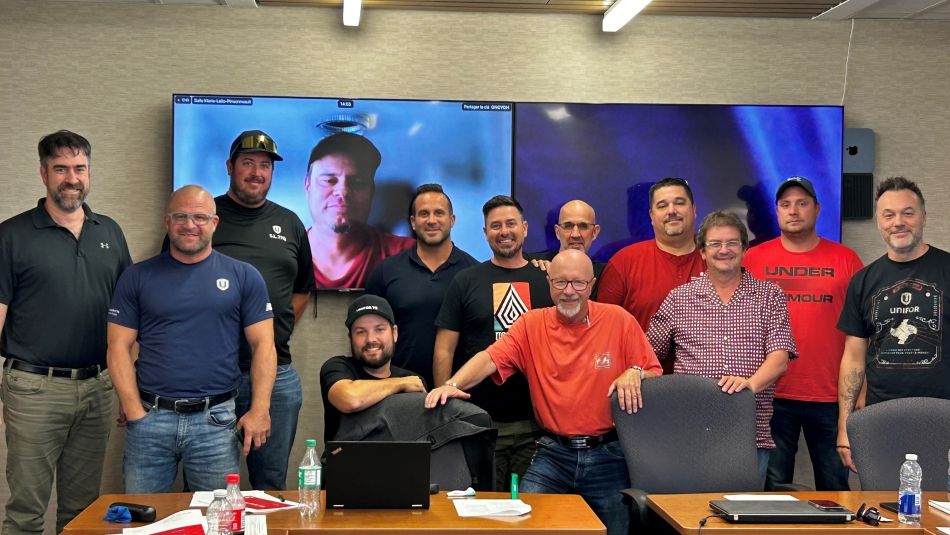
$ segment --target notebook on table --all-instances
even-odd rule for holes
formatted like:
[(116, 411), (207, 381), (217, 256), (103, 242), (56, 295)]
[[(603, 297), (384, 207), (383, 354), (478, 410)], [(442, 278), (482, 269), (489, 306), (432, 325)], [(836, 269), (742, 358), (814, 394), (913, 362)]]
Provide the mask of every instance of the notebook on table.
[(854, 520), (856, 514), (851, 511), (832, 511), (822, 510), (806, 501), (745, 500), (741, 501), (723, 500), (710, 500), (710, 507), (716, 514), (721, 514), (726, 521), (736, 523), (842, 523)]
[(371, 441), (329, 441), (325, 450), (324, 485), (326, 492), (326, 509), (429, 509), (429, 502), (431, 444), (426, 441), (397, 441), (393, 442)]

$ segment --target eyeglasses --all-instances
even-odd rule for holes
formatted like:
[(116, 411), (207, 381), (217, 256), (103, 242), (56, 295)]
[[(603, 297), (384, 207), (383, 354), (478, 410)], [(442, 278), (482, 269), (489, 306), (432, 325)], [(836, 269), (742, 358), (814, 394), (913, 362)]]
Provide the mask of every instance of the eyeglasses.
[(874, 507), (870, 507), (866, 508), (866, 504), (863, 502), (856, 513), (856, 518), (872, 526), (878, 526), (882, 520), (880, 511)]
[(593, 279), (589, 280), (577, 280), (555, 279), (549, 279), (551, 284), (555, 289), (562, 290), (566, 289), (567, 285), (569, 284), (577, 291), (584, 291)]
[(727, 249), (734, 250), (740, 248), (742, 244), (740, 240), (730, 240), (725, 242), (716, 240), (706, 242), (705, 247), (710, 250), (720, 250), (724, 245)]
[(166, 214), (175, 225), (183, 225), (192, 220), (197, 226), (204, 226), (208, 224), (216, 217), (215, 214), (199, 213), (193, 213), (176, 212)]
[(569, 233), (574, 231), (575, 228), (580, 232), (586, 232), (592, 229), (595, 225), (585, 222), (581, 223), (565, 222), (563, 223), (558, 223), (558, 226)]

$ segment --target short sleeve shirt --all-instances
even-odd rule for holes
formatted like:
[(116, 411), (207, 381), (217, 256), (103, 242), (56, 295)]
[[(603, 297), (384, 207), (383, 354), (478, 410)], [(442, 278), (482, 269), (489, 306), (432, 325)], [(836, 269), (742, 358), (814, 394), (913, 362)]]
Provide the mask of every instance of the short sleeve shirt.
[[(797, 350), (792, 337), (784, 294), (778, 286), (754, 278), (743, 269), (739, 285), (728, 303), (723, 303), (705, 273), (699, 279), (675, 288), (663, 302), (654, 317), (647, 335), (658, 357), (676, 356), (674, 372), (716, 378), (728, 375), (750, 377), (760, 368), (768, 354), (778, 350), (788, 351), (790, 358), (796, 358)], [(769, 425), (775, 388), (774, 384), (756, 394), (757, 447), (774, 448)]]
[(195, 264), (183, 264), (165, 253), (132, 266), (120, 277), (108, 315), (108, 322), (136, 330), (140, 349), (136, 365), (137, 382), (141, 389), (163, 396), (183, 398), (215, 395), (235, 390), (239, 380), (238, 351), (244, 328), (273, 317), (264, 281), (259, 272), (248, 264), (213, 251), (209, 257)]

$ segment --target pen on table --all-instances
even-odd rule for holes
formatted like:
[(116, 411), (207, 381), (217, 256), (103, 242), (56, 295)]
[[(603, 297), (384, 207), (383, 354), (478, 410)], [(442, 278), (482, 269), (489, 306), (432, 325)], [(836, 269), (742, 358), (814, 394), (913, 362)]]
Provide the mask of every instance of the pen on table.
[(512, 472), (511, 477), (511, 484), (510, 488), (511, 494), (511, 499), (513, 500), (518, 499), (518, 474)]

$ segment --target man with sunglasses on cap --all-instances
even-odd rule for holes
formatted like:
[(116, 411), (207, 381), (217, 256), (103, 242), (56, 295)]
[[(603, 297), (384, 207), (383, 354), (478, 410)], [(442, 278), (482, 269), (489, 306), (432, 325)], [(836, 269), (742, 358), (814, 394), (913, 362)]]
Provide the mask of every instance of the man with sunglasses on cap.
[(35, 207), (0, 223), (0, 353), (5, 357), (2, 392), (7, 451), (6, 474), (10, 492), (2, 528), (4, 534), (42, 533), (54, 479), (57, 493), (56, 533), (98, 497), (105, 454), (111, 428), (114, 403), (112, 382), (106, 366), (106, 332), (105, 315), (117, 278), (132, 263), (125, 238), (115, 220), (93, 212), (85, 202), (91, 186), (91, 145), (85, 137), (63, 129), (42, 138), (38, 144), (39, 172), (46, 191)]
[(803, 432), (813, 466), (816, 490), (849, 490), (848, 471), (836, 453), (838, 410), (838, 375), (845, 338), (844, 333), (833, 328), (842, 310), (849, 281), (862, 266), (860, 258), (849, 248), (818, 236), (816, 228), (821, 209), (813, 183), (806, 178), (793, 176), (780, 183), (775, 196), (777, 219), (781, 236), (749, 249), (742, 263), (753, 276), (780, 286), (786, 297), (793, 337), (799, 350), (799, 358), (790, 362), (786, 373), (777, 380), (770, 428), (776, 446), (770, 457), (765, 490), (772, 490), (779, 484), (792, 482), (799, 441)]
[[(270, 403), (271, 433), (266, 443), (248, 454), (247, 464), (250, 483), (253, 489), (285, 490), (289, 455), (294, 442), (303, 397), (300, 378), (293, 366), (289, 343), (295, 324), (305, 309), (310, 292), (314, 289), (310, 244), (303, 224), (294, 212), (266, 198), (273, 179), (275, 162), (284, 160), (277, 152), (277, 145), (269, 135), (259, 130), (241, 132), (232, 144), (226, 166), (230, 181), (228, 192), (215, 198), (219, 222), (213, 236), (213, 247), (219, 252), (253, 265), (264, 277), (274, 314), (274, 338), (277, 354), (276, 376)], [(251, 401), (251, 347), (242, 338), (239, 355), (242, 375), (236, 401), (238, 417), (249, 411)]]
[[(190, 490), (212, 490), (221, 486), (224, 475), (238, 471), (242, 444), (244, 454), (265, 444), (271, 428), (269, 411), (276, 367), (273, 314), (264, 280), (255, 267), (215, 251), (210, 243), (219, 220), (212, 195), (199, 186), (187, 185), (175, 191), (168, 202), (164, 219), (170, 246), (168, 251), (130, 267), (119, 278), (108, 314), (108, 361), (118, 397), (127, 420), (123, 471), (126, 493), (170, 492), (181, 462), (184, 481)], [(251, 409), (238, 417), (234, 402), (240, 382), (239, 349), (243, 337), (251, 349)], [(136, 360), (131, 354), (137, 342), (139, 349)], [(234, 438), (243, 436), (243, 444)]]
[[(653, 184), (649, 190), (649, 214), (656, 238), (629, 245), (612, 256), (604, 269), (598, 290), (597, 301), (620, 305), (632, 314), (645, 331), (649, 330), (651, 318), (672, 289), (698, 277), (706, 267), (695, 241), (695, 229), (696, 211), (692, 191), (687, 181), (681, 178), (667, 177)], [(664, 373), (672, 373), (675, 358), (668, 358), (663, 361)]]
[(308, 234), (313, 255), (313, 270), (317, 288), (364, 288), (367, 277), (381, 261), (411, 247), (416, 241), (412, 238), (392, 235), (370, 226), (368, 221), (375, 191), (375, 175), (382, 158), (374, 144), (364, 136), (345, 132), (338, 132), (323, 138), (313, 148), (309, 159), (305, 184), (307, 199), (313, 222)]

